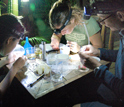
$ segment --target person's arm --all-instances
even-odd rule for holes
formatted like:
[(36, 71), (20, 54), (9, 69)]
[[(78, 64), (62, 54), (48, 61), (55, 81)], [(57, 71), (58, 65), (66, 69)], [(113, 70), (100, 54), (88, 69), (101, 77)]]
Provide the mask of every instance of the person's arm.
[(92, 17), (88, 20), (86, 21), (88, 21), (86, 25), (87, 31), (87, 33), (85, 34), (89, 35), (89, 39), (92, 45), (96, 48), (102, 48), (103, 46), (103, 44), (100, 32), (101, 30), (100, 26), (99, 25), (96, 20)]
[(19, 70), (20, 69), (24, 66), (26, 59), (25, 57), (20, 57), (19, 60), (18, 58), (16, 62), (15, 62), (6, 76), (2, 81), (0, 84), (0, 97), (1, 99), (7, 89), (10, 85), (12, 81), (16, 74)]
[(102, 48), (103, 46), (102, 39), (100, 33), (100, 32), (97, 33), (89, 37), (90, 41), (95, 48)]
[(1, 60), (0, 61), (0, 68), (7, 64), (9, 62), (5, 59)]
[(98, 78), (104, 82), (110, 87), (108, 88), (112, 88), (110, 89), (114, 91), (112, 92), (115, 92), (118, 97), (123, 100), (124, 100), (124, 81), (121, 80), (116, 77), (109, 71), (108, 70), (107, 66), (103, 65), (101, 65), (99, 69), (95, 72), (95, 77)]
[(108, 67), (104, 65), (103, 65), (98, 61), (90, 56), (82, 53), (80, 51), (79, 55), (81, 59), (82, 64), (85, 64), (83, 65), (93, 70), (95, 74), (95, 77), (101, 80), (110, 88), (115, 92), (118, 97), (124, 100), (124, 90), (123, 92), (124, 88), (124, 81), (121, 80), (116, 77), (109, 71), (108, 72)]
[(7, 64), (13, 63), (15, 61), (16, 57), (16, 55), (12, 53), (11, 53), (5, 57), (0, 58), (0, 68)]
[(115, 62), (117, 58), (118, 50), (107, 50), (103, 48), (99, 48), (100, 52), (100, 59), (108, 61)]
[(95, 48), (91, 45), (86, 45), (81, 48), (81, 53), (93, 56), (97, 56), (101, 58), (100, 59), (108, 61), (115, 62), (117, 57), (118, 50), (107, 50), (103, 48), (98, 48), (100, 49)]
[(51, 47), (56, 50), (57, 49), (59, 49), (59, 45), (62, 35), (61, 34), (57, 35), (56, 36), (54, 32), (51, 38)]

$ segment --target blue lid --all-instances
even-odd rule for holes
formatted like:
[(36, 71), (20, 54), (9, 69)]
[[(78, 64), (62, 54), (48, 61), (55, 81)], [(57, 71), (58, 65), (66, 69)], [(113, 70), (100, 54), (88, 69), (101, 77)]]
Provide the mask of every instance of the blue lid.
[[(28, 37), (26, 37), (26, 41), (24, 47), (25, 51), (27, 49), (25, 48), (33, 47), (29, 42)], [(26, 55), (26, 51), (25, 54), (23, 55)]]

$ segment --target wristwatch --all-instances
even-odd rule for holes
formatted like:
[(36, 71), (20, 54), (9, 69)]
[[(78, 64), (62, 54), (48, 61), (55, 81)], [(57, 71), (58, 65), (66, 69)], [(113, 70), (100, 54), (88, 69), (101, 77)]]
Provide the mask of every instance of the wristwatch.
[(96, 71), (100, 69), (100, 65), (98, 68), (97, 66), (94, 70), (94, 73), (96, 73)]

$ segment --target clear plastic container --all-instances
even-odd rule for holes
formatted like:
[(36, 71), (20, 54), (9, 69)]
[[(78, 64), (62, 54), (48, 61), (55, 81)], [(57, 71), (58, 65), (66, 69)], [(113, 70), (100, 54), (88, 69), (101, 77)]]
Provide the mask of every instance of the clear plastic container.
[(70, 47), (69, 47), (65, 45), (66, 46), (61, 46), (60, 49), (60, 54), (65, 54), (69, 55), (70, 53)]
[(65, 65), (68, 63), (69, 59), (69, 55), (65, 54), (57, 54), (56, 57), (56, 64), (61, 63), (63, 63)]
[(56, 55), (58, 54), (51, 53), (53, 54), (48, 54), (46, 59), (48, 60), (46, 60), (48, 65), (55, 65), (56, 63)]

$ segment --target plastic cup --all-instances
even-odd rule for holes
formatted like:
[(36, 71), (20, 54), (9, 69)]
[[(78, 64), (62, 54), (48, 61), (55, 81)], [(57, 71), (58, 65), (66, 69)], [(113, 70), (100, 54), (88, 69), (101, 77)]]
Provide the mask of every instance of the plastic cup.
[(56, 63), (56, 54), (48, 54), (46, 60), (47, 58), (47, 64), (50, 65), (55, 65)]
[(58, 82), (62, 81), (62, 73), (61, 66), (57, 66), (56, 68), (52, 69), (50, 76), (51, 74), (51, 80), (55, 82)]
[(35, 53), (35, 51), (34, 47), (30, 47), (25, 49), (26, 51), (26, 55), (28, 59), (33, 60), (36, 58), (34, 51)]
[(40, 47), (38, 46), (40, 45), (35, 45), (34, 47), (35, 51), (34, 49), (36, 58), (41, 59), (42, 57), (42, 51)]
[(62, 46), (61, 48), (60, 46), (60, 54), (65, 54), (69, 55), (70, 53), (70, 47), (66, 46)]

